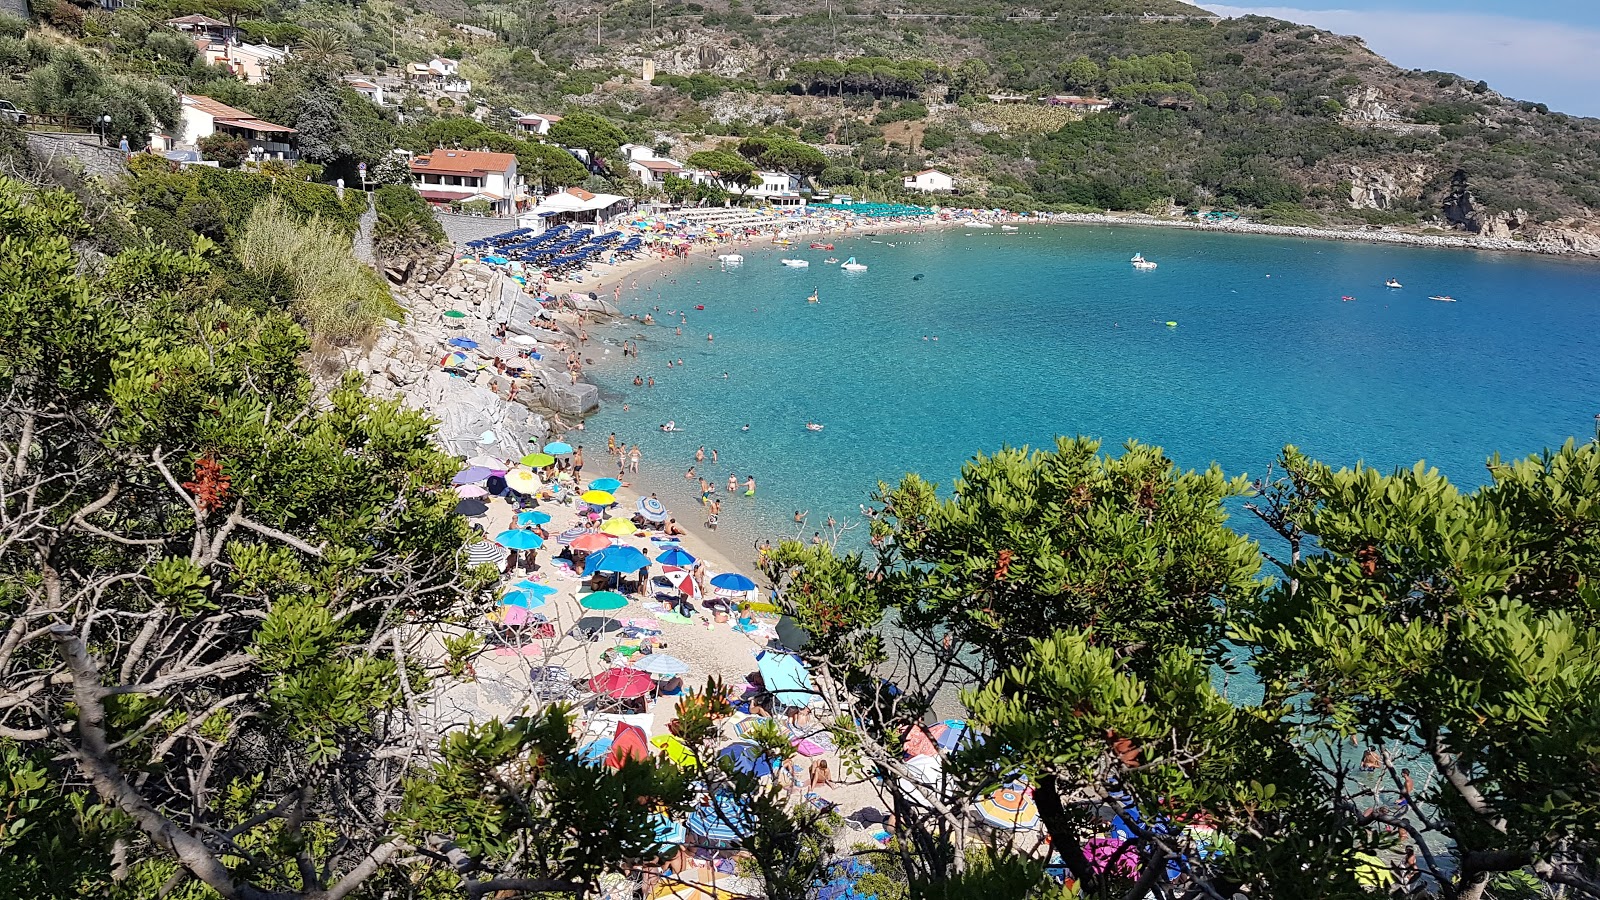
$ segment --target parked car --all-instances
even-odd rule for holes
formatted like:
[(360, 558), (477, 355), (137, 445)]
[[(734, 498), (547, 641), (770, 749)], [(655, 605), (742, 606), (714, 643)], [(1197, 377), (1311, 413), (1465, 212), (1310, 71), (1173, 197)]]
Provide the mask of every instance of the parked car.
[(16, 107), (12, 102), (5, 100), (0, 100), (0, 117), (16, 125), (21, 125), (26, 124), (27, 118), (26, 114)]

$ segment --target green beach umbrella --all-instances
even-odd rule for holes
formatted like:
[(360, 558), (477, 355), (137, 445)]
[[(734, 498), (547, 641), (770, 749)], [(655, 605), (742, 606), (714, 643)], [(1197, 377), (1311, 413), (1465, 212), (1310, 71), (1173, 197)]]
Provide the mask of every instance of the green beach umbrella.
[(443, 313), (444, 317), (455, 319), (466, 318), (466, 313), (456, 310), (450, 310)]
[(613, 591), (598, 591), (585, 596), (579, 600), (579, 604), (582, 608), (597, 611), (612, 611), (625, 608), (629, 601), (622, 595)]
[(540, 468), (552, 465), (555, 461), (554, 457), (544, 453), (535, 452), (523, 457), (519, 462), (523, 465), (535, 468)]

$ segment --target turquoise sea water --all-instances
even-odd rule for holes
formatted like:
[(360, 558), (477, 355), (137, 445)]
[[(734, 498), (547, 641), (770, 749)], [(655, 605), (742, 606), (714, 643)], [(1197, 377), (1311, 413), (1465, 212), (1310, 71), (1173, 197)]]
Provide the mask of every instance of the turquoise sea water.
[[(1485, 481), (1484, 459), (1492, 452), (1518, 456), (1593, 434), (1600, 407), (1600, 265), (1557, 259), (1133, 227), (1035, 227), (1016, 232), (956, 230), (835, 239), (836, 251), (745, 247), (745, 265), (725, 271), (704, 259), (642, 282), (622, 299), (625, 314), (655, 310), (656, 326), (627, 322), (594, 334), (610, 341), (639, 340), (641, 359), (622, 359), (614, 346), (594, 372), (606, 407), (588, 423), (584, 442), (603, 449), (607, 431), (644, 447), (643, 484), (672, 502), (685, 522), (698, 526), (697, 484), (682, 479), (698, 446), (718, 449), (719, 463), (700, 467), (725, 499), (721, 536), (728, 545), (797, 534), (793, 511), (810, 510), (807, 538), (829, 515), (852, 520), (876, 483), (914, 470), (946, 486), (971, 453), (1080, 433), (1101, 438), (1111, 449), (1130, 438), (1161, 445), (1186, 468), (1218, 462), (1230, 473), (1260, 474), (1287, 442), (1334, 465), (1408, 466), (1421, 457), (1463, 485)], [(729, 472), (759, 480), (754, 500), (723, 492)], [(870, 269), (853, 275), (821, 261), (855, 256)], [(1155, 271), (1135, 271), (1128, 262), (1136, 251), (1160, 264)], [(808, 258), (809, 270), (783, 268), (784, 255)], [(632, 386), (634, 374), (656, 378), (656, 388)], [(682, 431), (663, 435), (656, 427), (671, 418)], [(670, 309), (688, 315), (680, 337)], [(597, 453), (588, 469), (611, 474)], [(1457, 303), (1430, 302), (1433, 294), (1452, 295)], [(805, 430), (807, 420), (826, 424), (822, 433)]]

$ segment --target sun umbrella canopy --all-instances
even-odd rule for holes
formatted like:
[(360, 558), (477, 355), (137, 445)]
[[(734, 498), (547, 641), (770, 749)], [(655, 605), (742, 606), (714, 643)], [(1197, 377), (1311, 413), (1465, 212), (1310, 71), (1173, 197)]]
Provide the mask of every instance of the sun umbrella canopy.
[(686, 674), (689, 670), (689, 665), (682, 660), (669, 654), (659, 653), (650, 653), (634, 661), (633, 665), (637, 668), (655, 675), (664, 675), (669, 676)]
[(649, 558), (636, 548), (624, 545), (620, 545), (607, 548), (591, 555), (586, 561), (583, 575), (587, 576), (595, 572), (626, 573), (634, 572), (649, 565)]
[(519, 608), (531, 610), (545, 605), (547, 601), (544, 597), (525, 591), (511, 591), (504, 595), (501, 600), (502, 605), (519, 607)]
[(444, 317), (455, 319), (461, 319), (466, 317), (466, 313), (456, 310), (450, 310), (443, 313)]
[(948, 751), (954, 750), (959, 746), (971, 746), (983, 743), (983, 738), (971, 729), (967, 721), (956, 719), (950, 719), (929, 727), (929, 734), (941, 749)]
[(613, 668), (605, 671), (590, 680), (590, 689), (596, 693), (618, 699), (628, 699), (642, 696), (650, 691), (653, 686), (653, 681), (648, 673), (632, 668)]
[(535, 468), (541, 468), (554, 464), (555, 458), (545, 453), (537, 453), (529, 453), (520, 460), (521, 464)]
[(743, 805), (732, 794), (718, 794), (711, 803), (696, 809), (687, 819), (686, 828), (692, 834), (711, 843), (733, 843), (753, 831), (753, 826)]
[(573, 447), (564, 442), (557, 441), (548, 443), (543, 448), (544, 453), (558, 456), (573, 453)]
[(526, 335), (518, 334), (510, 336), (510, 341), (514, 344), (525, 347), (530, 347), (537, 344), (537, 338), (531, 335)]
[(777, 768), (773, 759), (765, 754), (760, 748), (753, 744), (740, 742), (728, 746), (719, 753), (719, 757), (730, 761), (736, 771), (762, 777), (772, 775)]
[(525, 470), (513, 470), (506, 475), (507, 486), (520, 493), (534, 493), (542, 484), (533, 473)]
[(482, 481), (486, 479), (495, 472), (487, 467), (479, 466), (469, 466), (453, 477), (452, 484), (459, 485)]
[(647, 736), (643, 730), (637, 726), (625, 723), (618, 723), (613, 739), (611, 748), (604, 760), (604, 765), (609, 768), (621, 769), (627, 760), (649, 760)]
[(671, 547), (656, 556), (656, 562), (662, 565), (674, 566), (684, 568), (694, 565), (696, 558), (680, 547)]
[(766, 688), (782, 703), (793, 706), (804, 705), (812, 699), (812, 685), (809, 673), (799, 659), (789, 654), (764, 650), (757, 658), (759, 670)]
[(536, 525), (546, 524), (551, 521), (551, 516), (547, 513), (535, 510), (518, 513), (516, 521), (518, 525), (524, 527)]
[(1033, 801), (1029, 790), (1019, 785), (1006, 785), (976, 803), (974, 807), (980, 819), (986, 824), (1005, 830), (1025, 830), (1035, 827), (1039, 820), (1037, 808)]
[(633, 533), (634, 527), (631, 522), (625, 519), (613, 518), (604, 522), (600, 527), (600, 532), (614, 536), (626, 536)]
[(486, 488), (480, 485), (472, 484), (465, 484), (456, 486), (456, 494), (463, 499), (471, 499), (480, 498), (488, 496), (488, 492)]
[[(593, 553), (597, 551), (602, 551), (612, 546), (613, 540), (611, 536), (597, 533), (585, 533), (581, 532), (567, 542), (573, 549)], [(592, 574), (590, 571), (583, 574)]]
[(547, 597), (558, 593), (557, 589), (549, 585), (525, 579), (513, 585), (514, 590), (526, 592), (538, 597)]
[(478, 566), (487, 564), (500, 565), (505, 561), (508, 552), (498, 545), (486, 540), (479, 540), (467, 545), (467, 561), (470, 566)]
[(477, 342), (468, 338), (462, 337), (453, 337), (447, 342), (450, 346), (459, 347), (465, 349), (475, 349), (479, 346)]
[(904, 753), (911, 758), (920, 758), (937, 756), (938, 751), (935, 743), (931, 737), (928, 730), (919, 723), (910, 727), (906, 733), (904, 745)]
[(598, 591), (587, 595), (580, 599), (579, 604), (582, 608), (597, 611), (610, 611), (625, 608), (628, 603), (627, 599), (622, 595), (612, 591)]
[(667, 510), (657, 498), (649, 497), (640, 499), (638, 506), (638, 511), (647, 521), (658, 522), (665, 521), (668, 516)]
[(754, 589), (756, 585), (750, 578), (738, 573), (722, 573), (710, 579), (712, 586), (729, 591), (748, 591)]
[(659, 749), (666, 758), (675, 764), (681, 766), (693, 765), (697, 763), (697, 757), (690, 748), (674, 735), (666, 734), (653, 737), (650, 741), (651, 745)]
[(698, 586), (695, 582), (691, 574), (685, 572), (669, 577), (669, 581), (679, 592), (691, 597), (698, 596)]
[(615, 496), (608, 491), (598, 490), (590, 490), (583, 493), (579, 498), (585, 503), (602, 507), (609, 506), (616, 502)]
[(505, 471), (507, 467), (503, 460), (484, 454), (478, 454), (468, 459), (466, 463), (470, 466), (479, 466), (487, 468), (493, 471)]
[(530, 550), (542, 548), (544, 541), (538, 534), (527, 530), (514, 529), (501, 532), (496, 536), (495, 541), (506, 548), (514, 550)]
[(577, 751), (580, 761), (593, 765), (599, 764), (610, 750), (613, 740), (609, 738), (602, 738), (583, 745)]
[(613, 492), (621, 487), (621, 481), (613, 478), (603, 478), (592, 481), (589, 485), (589, 489), (598, 491)]

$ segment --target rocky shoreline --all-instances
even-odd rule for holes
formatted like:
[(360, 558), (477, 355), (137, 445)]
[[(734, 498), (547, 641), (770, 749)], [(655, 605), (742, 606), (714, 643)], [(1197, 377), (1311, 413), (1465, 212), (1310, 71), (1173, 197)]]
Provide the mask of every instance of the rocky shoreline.
[(1044, 218), (1047, 222), (1070, 224), (1123, 225), (1183, 228), (1204, 231), (1272, 235), (1327, 240), (1391, 244), (1426, 248), (1529, 253), (1591, 257), (1600, 258), (1600, 238), (1581, 232), (1550, 228), (1542, 229), (1526, 240), (1443, 233), (1437, 235), (1385, 230), (1348, 230), (1276, 225), (1249, 222), (1205, 223), (1140, 214), (1118, 215), (1059, 213)]

